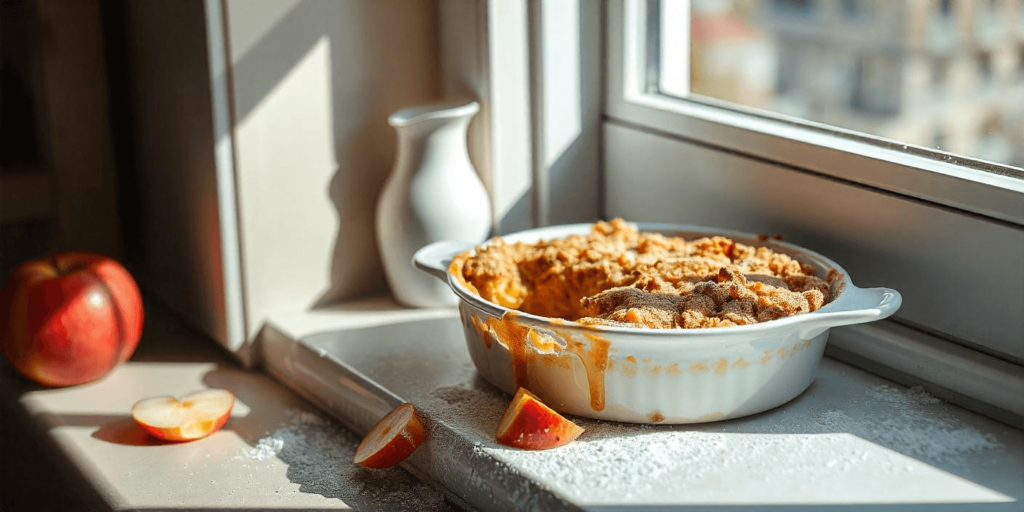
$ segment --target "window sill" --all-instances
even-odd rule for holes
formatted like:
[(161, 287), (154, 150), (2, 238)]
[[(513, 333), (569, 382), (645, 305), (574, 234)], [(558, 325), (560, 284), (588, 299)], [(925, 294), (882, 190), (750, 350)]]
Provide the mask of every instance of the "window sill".
[[(209, 341), (183, 325), (152, 300), (147, 300), (147, 322), (142, 343), (131, 360), (96, 382), (68, 388), (42, 389), (15, 375), (8, 365), (0, 362), (0, 442), (0, 510), (225, 510), (232, 509), (345, 510), (382, 507), (400, 509), (403, 503), (420, 503), (431, 510), (459, 510), (445, 501), (443, 493), (398, 469), (370, 474), (351, 463), (359, 438), (329, 422), (306, 402), (265, 375), (241, 369)], [(226, 388), (236, 395), (232, 417), (223, 429), (204, 439), (187, 443), (162, 443), (150, 438), (129, 419), (133, 402), (150, 396), (179, 395), (205, 388)], [(283, 439), (278, 451), (261, 439)], [(309, 452), (316, 447), (327, 447), (319, 453)]]
[(765, 508), (803, 505), (812, 508), (840, 505), (885, 505), (925, 510), (958, 508), (1016, 510), (1024, 499), (1024, 432), (832, 359), (824, 358), (814, 383), (805, 393), (785, 406), (751, 417), (711, 424), (654, 427), (581, 420), (588, 433), (570, 446), (546, 452), (524, 452), (503, 448), (493, 441), (493, 430), (509, 399), (479, 379), (469, 358), (455, 310), (403, 310), (383, 298), (323, 311), (270, 318), (263, 347), (267, 371), (357, 431), (363, 431), (398, 401), (412, 401), (431, 422), (431, 437), (408, 462), (408, 468), (444, 484), (457, 495), (482, 509), (527, 507), (616, 509), (640, 505)]

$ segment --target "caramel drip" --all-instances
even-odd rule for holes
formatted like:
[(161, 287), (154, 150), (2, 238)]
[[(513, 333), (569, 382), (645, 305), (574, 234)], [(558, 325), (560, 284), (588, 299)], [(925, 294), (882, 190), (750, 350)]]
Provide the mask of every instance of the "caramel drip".
[(633, 356), (628, 356), (621, 364), (621, 368), (622, 374), (626, 377), (636, 377), (638, 370), (636, 363), (636, 358)]
[(717, 420), (723, 418), (724, 414), (720, 412), (713, 412), (701, 416), (696, 419), (697, 422), (707, 422)]
[(552, 352), (559, 348), (557, 341), (550, 337), (542, 337), (541, 334), (534, 330), (531, 330), (529, 334), (529, 338), (532, 345), (538, 350), (542, 352)]
[(715, 369), (715, 373), (720, 375), (724, 374), (728, 371), (729, 365), (728, 367), (728, 362), (725, 358), (721, 358), (716, 364)]
[(484, 346), (488, 349), (492, 348), (493, 340), (491, 335), (490, 328), (475, 316), (470, 315), (471, 320), (475, 330), (479, 333)]
[(571, 367), (566, 351), (574, 354), (580, 358), (586, 372), (592, 408), (595, 412), (605, 409), (605, 375), (609, 365), (610, 341), (592, 334), (583, 334), (589, 340), (589, 347), (566, 332), (556, 331), (556, 334), (564, 340), (566, 346), (561, 348), (557, 340), (545, 337), (535, 330), (516, 321), (517, 313), (509, 310), (500, 319), (488, 318), (484, 330), (489, 331), (498, 342), (508, 348), (511, 359), (514, 388), (529, 388), (529, 363), (534, 362), (548, 366)]
[(487, 325), (499, 342), (507, 347), (512, 357), (513, 384), (516, 389), (521, 387), (528, 388), (528, 363), (527, 340), (534, 334), (531, 328), (520, 324), (515, 321), (516, 311), (508, 311), (500, 319), (488, 318)]
[(608, 359), (610, 344), (609, 340), (590, 334), (583, 334), (591, 342), (588, 350), (584, 343), (577, 340), (567, 333), (558, 333), (565, 339), (567, 350), (577, 355), (583, 364), (586, 371), (591, 401), (591, 409), (595, 411), (602, 411), (605, 407), (605, 376), (608, 366)]
[(690, 365), (690, 371), (694, 373), (705, 373), (710, 370), (705, 362), (697, 362), (699, 363), (694, 363)]

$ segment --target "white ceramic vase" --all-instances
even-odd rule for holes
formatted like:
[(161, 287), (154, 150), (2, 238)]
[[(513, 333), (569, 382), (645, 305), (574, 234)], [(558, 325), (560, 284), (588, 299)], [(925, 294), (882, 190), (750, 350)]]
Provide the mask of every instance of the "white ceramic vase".
[(491, 215), (488, 195), (469, 158), (467, 148), (467, 128), (471, 118), (480, 110), (477, 102), (463, 102), (419, 106), (401, 110), (389, 116), (389, 124), (397, 130), (398, 146), (396, 162), (378, 201), (376, 221), (378, 244), (387, 280), (395, 298), (405, 305), (415, 307), (454, 306), (458, 301), (447, 285), (414, 268), (412, 258), (415, 251), (426, 245), (443, 240), (454, 240), (474, 245), (486, 240), (491, 228)]

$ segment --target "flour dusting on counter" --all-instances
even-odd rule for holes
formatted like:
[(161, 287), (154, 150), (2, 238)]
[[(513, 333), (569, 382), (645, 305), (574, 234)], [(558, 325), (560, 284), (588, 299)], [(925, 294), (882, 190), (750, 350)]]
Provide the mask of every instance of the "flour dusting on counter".
[[(690, 500), (712, 499), (712, 490), (727, 481), (743, 481), (746, 489), (741, 500), (773, 495), (782, 487), (829, 502), (841, 502), (852, 497), (830, 492), (831, 482), (897, 479), (907, 482), (926, 481), (946, 468), (961, 467), (966, 455), (1001, 448), (993, 437), (949, 419), (943, 412), (945, 403), (921, 389), (882, 385), (864, 389), (849, 413), (835, 408), (819, 412), (815, 417), (778, 411), (758, 419), (687, 426), (639, 426), (582, 419), (578, 421), (588, 432), (568, 446), (543, 452), (530, 452), (491, 445), (476, 447), (578, 502), (656, 503), (659, 498), (685, 493)], [(966, 491), (962, 488), (936, 490), (937, 494)], [(860, 406), (872, 408), (867, 414)]]
[[(542, 452), (499, 449), (492, 451), (496, 456), (575, 499), (610, 503), (617, 499), (636, 501), (682, 493), (698, 499), (722, 481), (742, 481), (746, 487), (769, 490), (780, 486), (812, 488), (827, 481), (848, 476), (879, 475), (904, 475), (913, 471), (911, 461), (893, 451), (867, 449), (866, 442), (848, 434), (800, 435), (773, 435), (674, 431), (655, 428), (650, 431), (575, 442), (563, 448)], [(604, 435), (621, 427), (601, 428)], [(756, 500), (757, 491), (746, 495)]]
[(897, 387), (885, 384), (881, 384), (868, 389), (866, 392), (867, 397), (874, 400), (890, 403), (902, 409), (910, 409), (922, 405), (930, 405), (942, 403), (942, 400), (932, 395), (926, 391), (920, 386), (914, 386), (904, 391)]
[(247, 455), (251, 458), (257, 460), (263, 460), (275, 456), (280, 452), (284, 445), (284, 441), (283, 436), (269, 436), (259, 440), (256, 447), (248, 452)]
[(237, 459), (246, 458), (266, 464), (271, 459), (278, 459), (287, 465), (288, 480), (299, 484), (298, 492), (319, 494), (326, 497), (339, 499), (357, 508), (370, 507), (379, 510), (413, 510), (438, 511), (457, 510), (445, 498), (443, 492), (416, 479), (400, 468), (381, 470), (369, 470), (352, 464), (356, 445), (361, 441), (355, 435), (323, 417), (310, 412), (290, 410), (284, 424), (272, 433), (256, 441), (254, 448), (240, 455)]

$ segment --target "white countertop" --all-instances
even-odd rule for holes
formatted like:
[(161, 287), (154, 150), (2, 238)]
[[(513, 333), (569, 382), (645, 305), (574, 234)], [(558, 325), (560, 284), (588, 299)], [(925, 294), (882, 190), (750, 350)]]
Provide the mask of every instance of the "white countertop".
[[(173, 509), (290, 509), (343, 510), (352, 508), (382, 510), (454, 510), (440, 491), (420, 482), (400, 468), (377, 471), (362, 469), (350, 463), (359, 439), (324, 416), (300, 398), (264, 374), (242, 370), (216, 349), (152, 304), (147, 304), (147, 322), (143, 340), (134, 358), (95, 383), (60, 389), (43, 389), (26, 382), (4, 364), (0, 370), (1, 389), (14, 394), (38, 426), (109, 507), (115, 510)], [(207, 438), (189, 443), (162, 443), (148, 436), (130, 419), (130, 407), (141, 398), (167, 395), (178, 396), (203, 388), (226, 388), (236, 395), (236, 403), (226, 427)]]
[[(508, 398), (494, 391), (468, 395), (485, 387), (466, 364), (444, 370), (444, 388), (409, 388), (407, 399), (437, 408), (438, 415), (481, 444), (476, 449), (539, 482), (559, 496), (584, 509), (616, 510), (628, 508), (627, 493), (671, 495), (671, 506), (758, 509), (804, 504), (874, 504), (886, 510), (961, 510), (969, 502), (971, 509), (1024, 510), (1024, 432), (826, 357), (814, 384), (805, 394), (781, 408), (748, 418), (696, 426), (639, 427), (584, 420), (588, 434), (564, 449), (530, 454), (498, 446), (489, 438), (491, 425), (479, 419), (499, 415)], [(95, 383), (64, 389), (40, 389), (11, 374), (10, 368), (0, 364), (0, 391), (12, 393), (75, 470), (115, 510), (168, 509), (303, 509), (452, 510), (441, 491), (420, 482), (400, 468), (376, 472), (355, 467), (349, 462), (359, 438), (328, 420), (299, 397), (262, 373), (244, 371), (181, 324), (151, 305), (144, 340), (134, 359)], [(163, 444), (148, 437), (130, 421), (130, 406), (141, 398), (159, 395), (179, 395), (207, 387), (226, 388), (238, 396), (235, 409), (226, 427), (209, 438), (185, 444)], [(375, 299), (328, 310), (280, 316), (271, 323), (295, 339), (311, 333), (402, 325), (415, 331), (414, 322), (454, 319), (454, 311), (403, 311), (386, 299)], [(370, 376), (396, 389), (414, 382), (414, 377), (390, 371)], [(586, 464), (597, 455), (602, 464)]]
[[(826, 356), (811, 387), (790, 403), (763, 413), (734, 420), (692, 425), (636, 425), (575, 419), (587, 432), (566, 447), (540, 452), (519, 451), (496, 444), (493, 432), (509, 398), (479, 378), (466, 350), (461, 324), (454, 312), (402, 311), (383, 298), (322, 311), (272, 317), (267, 328), (288, 338), (268, 343), (282, 379), (357, 425), (381, 409), (365, 396), (411, 401), (433, 425), (427, 441), (410, 462), (417, 469), (461, 492), (460, 496), (483, 509), (498, 507), (529, 509), (530, 503), (568, 510), (645, 509), (699, 510), (709, 507), (750, 510), (781, 509), (799, 505), (801, 510), (831, 510), (835, 507), (881, 507), (888, 510), (1024, 510), (1024, 432), (943, 401), (918, 388), (908, 388)], [(347, 397), (360, 394), (359, 405)], [(333, 382), (320, 376), (337, 375)]]

